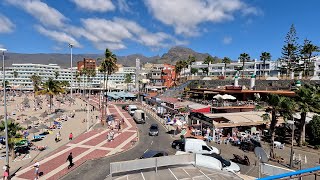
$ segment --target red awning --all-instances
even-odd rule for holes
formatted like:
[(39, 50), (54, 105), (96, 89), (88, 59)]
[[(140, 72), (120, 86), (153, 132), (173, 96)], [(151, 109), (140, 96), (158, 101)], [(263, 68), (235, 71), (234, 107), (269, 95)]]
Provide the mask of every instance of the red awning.
[(195, 112), (206, 113), (210, 113), (211, 107), (210, 106), (206, 107), (197, 109), (192, 109), (191, 112)]

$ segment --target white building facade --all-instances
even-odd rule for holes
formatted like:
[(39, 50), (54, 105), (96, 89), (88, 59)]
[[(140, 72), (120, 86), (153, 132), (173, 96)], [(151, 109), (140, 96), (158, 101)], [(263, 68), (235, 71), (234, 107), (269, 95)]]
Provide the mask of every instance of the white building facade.
[[(9, 86), (15, 89), (19, 90), (32, 90), (33, 86), (31, 78), (32, 75), (36, 75), (40, 76), (43, 82), (47, 81), (50, 77), (51, 78), (58, 81), (67, 81), (71, 86), (71, 70), (62, 68), (56, 64), (47, 64), (49, 65), (41, 64), (26, 63), (24, 64), (14, 64), (10, 67), (5, 67), (5, 79), (9, 82)], [(80, 89), (84, 87), (95, 88), (102, 88), (103, 86), (104, 75), (97, 70), (96, 71), (96, 77), (86, 78), (85, 76), (81, 76), (77, 77), (77, 68), (73, 66), (73, 88), (78, 88)], [(109, 75), (108, 80), (108, 87), (115, 88), (115, 89), (119, 86), (126, 86), (125, 81), (126, 73), (131, 75), (132, 82), (133, 84), (135, 79), (135, 75), (136, 67), (120, 67), (116, 73)], [(2, 84), (3, 74), (1, 70), (0, 75), (0, 80)]]

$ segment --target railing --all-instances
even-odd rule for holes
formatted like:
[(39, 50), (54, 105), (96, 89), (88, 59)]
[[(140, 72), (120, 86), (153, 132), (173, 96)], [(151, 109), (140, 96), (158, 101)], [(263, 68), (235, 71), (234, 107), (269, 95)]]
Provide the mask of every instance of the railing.
[(176, 129), (172, 127), (173, 126), (167, 125), (166, 124), (166, 123), (164, 119), (160, 117), (152, 110), (151, 109), (149, 105), (145, 104), (137, 104), (137, 107), (141, 109), (147, 113), (156, 120), (160, 123), (164, 125), (164, 126), (167, 131), (174, 130)]
[(139, 170), (146, 169), (154, 168), (156, 172), (159, 167), (169, 166), (176, 165), (183, 165), (196, 164), (196, 154), (181, 154), (183, 155), (166, 156), (153, 158), (143, 159), (139, 159), (135, 160), (118, 162), (110, 163), (110, 176), (112, 177), (113, 174), (127, 172)]

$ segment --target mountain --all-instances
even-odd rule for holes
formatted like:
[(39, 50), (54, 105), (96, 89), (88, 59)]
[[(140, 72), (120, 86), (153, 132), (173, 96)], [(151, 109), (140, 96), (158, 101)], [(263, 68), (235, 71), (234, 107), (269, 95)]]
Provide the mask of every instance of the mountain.
[(199, 53), (189, 48), (178, 46), (171, 48), (167, 53), (163, 54), (161, 58), (158, 62), (161, 63), (167, 63), (174, 64), (179, 60), (187, 60), (189, 56), (193, 56), (195, 57), (197, 61), (203, 61), (207, 56), (211, 56), (210, 54), (206, 53)]
[[(161, 56), (146, 57), (146, 56), (139, 54), (134, 54), (126, 56), (117, 56), (118, 60), (118, 63), (122, 64), (125, 66), (135, 66), (135, 62), (136, 58), (139, 58), (142, 65), (143, 64), (148, 62), (151, 63), (164, 63), (175, 64), (176, 61), (180, 60), (184, 60), (188, 59), (188, 55), (195, 56), (197, 61), (204, 60), (207, 56), (211, 56), (207, 53), (200, 53), (196, 52), (189, 48), (181, 47), (177, 46), (172, 48), (166, 53)], [(70, 67), (70, 54), (58, 54), (54, 53), (46, 54), (41, 53), (37, 54), (32, 54), (10, 53), (5, 53), (5, 60), (6, 66), (10, 66), (14, 63), (26, 63), (53, 64), (57, 64), (64, 68)], [(104, 56), (101, 54), (73, 54), (73, 65), (75, 66), (77, 61), (79, 61), (85, 58), (91, 58), (96, 59)], [(100, 61), (97, 62), (100, 64)]]

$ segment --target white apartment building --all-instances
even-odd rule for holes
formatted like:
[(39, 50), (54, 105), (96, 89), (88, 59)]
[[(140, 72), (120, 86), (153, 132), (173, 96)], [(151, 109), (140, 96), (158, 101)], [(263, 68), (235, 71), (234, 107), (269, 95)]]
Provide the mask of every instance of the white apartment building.
[[(243, 70), (245, 76), (249, 76), (253, 74), (260, 76), (276, 76), (278, 73), (278, 68), (277, 62), (273, 61), (266, 61), (264, 66), (264, 63), (260, 61), (254, 61), (250, 62), (245, 62), (244, 68), (244, 72)], [(242, 62), (238, 61), (239, 62), (233, 62), (229, 64), (225, 65), (224, 63), (209, 64), (209, 70), (208, 75), (210, 76), (223, 76), (225, 72), (226, 73), (226, 77), (233, 77), (237, 72), (241, 74), (242, 74), (242, 70), (238, 70), (243, 66)], [(182, 70), (181, 74), (186, 76), (191, 75), (191, 68), (195, 68), (199, 71), (195, 74), (195, 76), (200, 75), (207, 75), (202, 69), (204, 68), (208, 68), (208, 64), (204, 64), (201, 62), (197, 62), (187, 68)]]
[[(5, 67), (5, 77), (11, 87), (16, 89), (27, 90), (33, 90), (33, 85), (31, 79), (31, 75), (36, 75), (40, 76), (43, 82), (47, 81), (50, 78), (60, 81), (68, 81), (71, 86), (71, 72), (70, 68), (65, 70), (56, 64), (47, 64), (49, 65), (41, 64), (26, 63), (24, 64), (14, 64), (10, 67)], [(96, 76), (91, 78), (86, 79), (84, 76), (76, 77), (77, 68), (73, 66), (73, 88), (83, 88), (84, 86), (94, 88), (99, 88), (103, 87), (103, 74), (96, 70)], [(126, 74), (131, 74), (132, 84), (135, 79), (135, 67), (120, 67), (116, 73), (109, 75), (108, 82), (109, 87), (117, 89), (117, 86), (123, 86), (126, 84), (124, 83)], [(3, 74), (1, 70), (0, 75), (0, 80), (2, 84)], [(56, 79), (56, 74), (59, 76)], [(15, 74), (18, 76), (14, 77), (14, 75)]]

